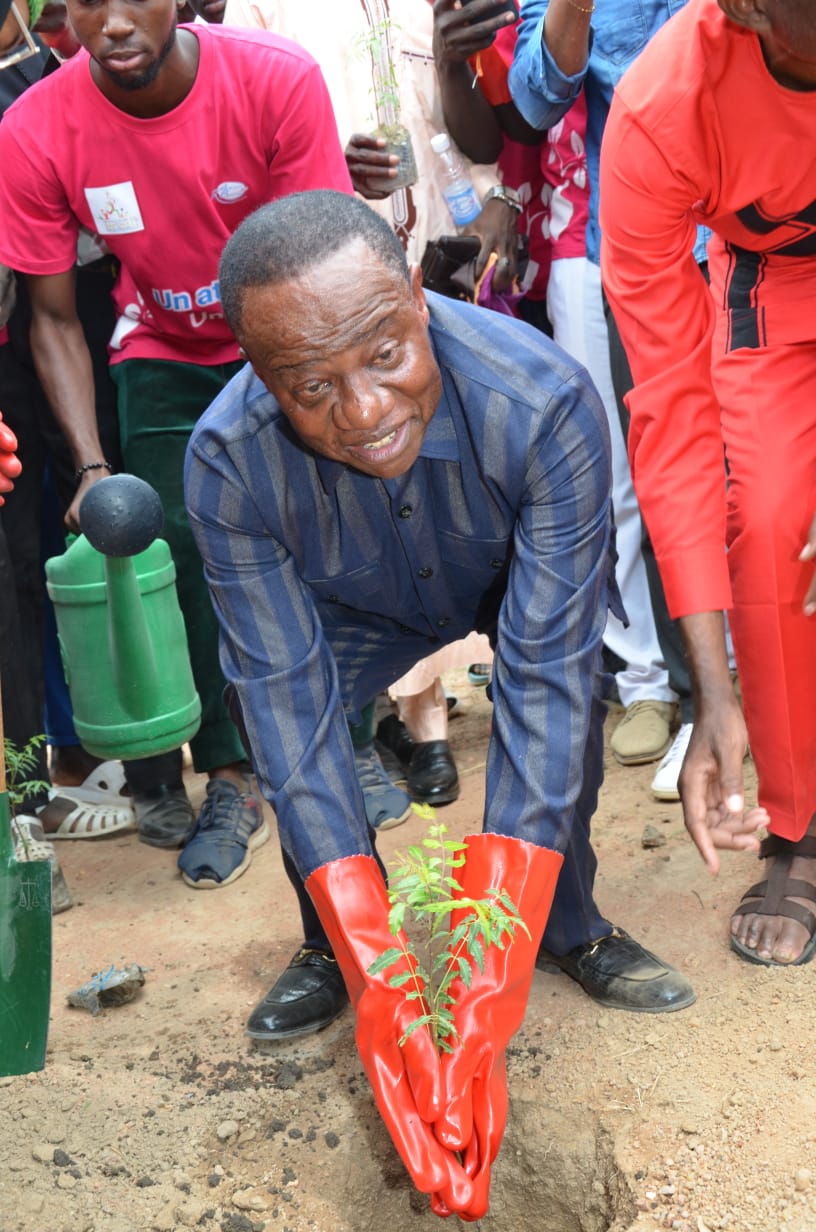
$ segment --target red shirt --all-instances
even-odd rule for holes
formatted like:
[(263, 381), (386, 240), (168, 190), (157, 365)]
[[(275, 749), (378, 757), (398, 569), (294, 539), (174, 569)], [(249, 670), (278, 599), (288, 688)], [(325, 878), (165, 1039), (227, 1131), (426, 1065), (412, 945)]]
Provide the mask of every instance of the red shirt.
[[(627, 400), (632, 415), (629, 444), (633, 478), (656, 551), (670, 609), (675, 616), (730, 607), (731, 596), (725, 553), (725, 480), (719, 406), (712, 381), (712, 355), (741, 347), (816, 340), (816, 93), (785, 89), (768, 73), (756, 34), (728, 20), (714, 0), (692, 0), (663, 28), (620, 81), (606, 127), (601, 162), (602, 274), (631, 364), (635, 387)], [(712, 288), (708, 289), (692, 256), (698, 222), (715, 232), (708, 249)]]

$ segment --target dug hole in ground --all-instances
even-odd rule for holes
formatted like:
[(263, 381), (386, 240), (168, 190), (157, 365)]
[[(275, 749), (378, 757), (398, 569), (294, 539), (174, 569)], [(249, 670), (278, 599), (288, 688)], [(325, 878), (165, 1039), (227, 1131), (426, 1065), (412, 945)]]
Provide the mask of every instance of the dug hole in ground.
[[(61, 842), (58, 851), (77, 906), (54, 919), (54, 967), (51, 1026), (46, 1068), (39, 1074), (0, 1080), (0, 1232), (168, 1232), (191, 1228), (225, 1232), (427, 1232), (475, 1226), (437, 1219), (413, 1189), (382, 1125), (356, 1052), (350, 1012), (322, 1033), (282, 1046), (254, 1046), (243, 1034), (244, 1020), (299, 945), (298, 915), (273, 836), (244, 876), (222, 891), (194, 891), (181, 883), (173, 854), (145, 846), (129, 834), (104, 840)], [(508, 1052), (509, 1122), (493, 1178), (491, 1210), (479, 1226), (486, 1232), (716, 1232), (816, 1232), (816, 1099), (813, 1058), (816, 994), (813, 966), (776, 971), (745, 964), (728, 950), (729, 912), (761, 871), (753, 856), (727, 856), (719, 879), (709, 877), (686, 836), (678, 804), (657, 804), (648, 792), (654, 766), (620, 768), (611, 756), (593, 833), (600, 864), (596, 897), (609, 918), (689, 975), (699, 996), (696, 1006), (672, 1015), (635, 1015), (599, 1008), (567, 976), (536, 973), (526, 1019)], [(480, 827), (490, 704), (462, 672), (448, 678), (466, 711), (451, 722), (451, 740), (462, 779), (462, 797), (437, 814), (457, 837)], [(92, 1015), (66, 1005), (66, 995), (102, 969), (136, 962), (147, 969), (145, 985), (131, 1003)], [(426, 832), (427, 821), (416, 817), (380, 839), (385, 861)], [(645, 826), (654, 826), (663, 845), (643, 848)], [(204, 781), (191, 781), (196, 804)], [(610, 712), (607, 737), (621, 714)]]

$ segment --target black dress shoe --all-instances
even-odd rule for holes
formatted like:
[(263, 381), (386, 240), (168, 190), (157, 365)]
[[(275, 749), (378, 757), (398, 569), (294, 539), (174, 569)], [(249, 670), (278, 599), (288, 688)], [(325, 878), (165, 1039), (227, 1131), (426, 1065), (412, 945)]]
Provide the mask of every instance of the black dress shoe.
[(444, 740), (415, 743), (407, 775), (407, 786), (412, 799), (435, 806), (450, 803), (459, 797), (460, 787), (458, 774), (448, 741)]
[(389, 714), (378, 723), (376, 734), (376, 742), (395, 756), (402, 770), (407, 771), (416, 746), (405, 725), (396, 714)]
[(690, 983), (680, 972), (666, 964), (634, 940), (622, 929), (616, 928), (608, 936), (575, 948), (561, 957), (541, 948), (536, 961), (537, 968), (547, 971), (563, 971), (575, 979), (594, 1000), (607, 1007), (638, 1012), (660, 1013), (686, 1008), (695, 1002), (696, 996)]
[(335, 959), (321, 952), (302, 948), (295, 956), (272, 988), (253, 1010), (246, 1024), (246, 1035), (257, 1040), (279, 1040), (313, 1033), (329, 1025), (344, 1010), (349, 1000), (342, 975)]

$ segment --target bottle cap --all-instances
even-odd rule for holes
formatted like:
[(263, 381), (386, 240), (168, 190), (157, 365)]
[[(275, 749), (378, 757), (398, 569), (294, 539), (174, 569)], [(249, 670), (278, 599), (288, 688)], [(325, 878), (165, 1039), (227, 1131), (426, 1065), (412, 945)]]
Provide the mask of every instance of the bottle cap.
[(432, 148), (435, 153), (442, 153), (446, 151), (450, 148), (450, 141), (447, 132), (441, 132), (433, 136), (430, 143)]

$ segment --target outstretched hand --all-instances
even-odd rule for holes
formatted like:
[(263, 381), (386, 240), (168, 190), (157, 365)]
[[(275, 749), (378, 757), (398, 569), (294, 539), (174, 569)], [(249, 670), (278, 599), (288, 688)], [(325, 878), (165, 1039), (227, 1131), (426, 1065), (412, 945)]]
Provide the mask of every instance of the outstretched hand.
[(686, 826), (701, 856), (712, 874), (719, 873), (719, 850), (759, 850), (759, 841), (755, 832), (769, 823), (770, 817), (762, 807), (745, 809), (743, 763), (747, 748), (747, 734), (743, 717), (736, 698), (702, 708), (696, 717), (688, 750), (680, 775), (679, 784)]

